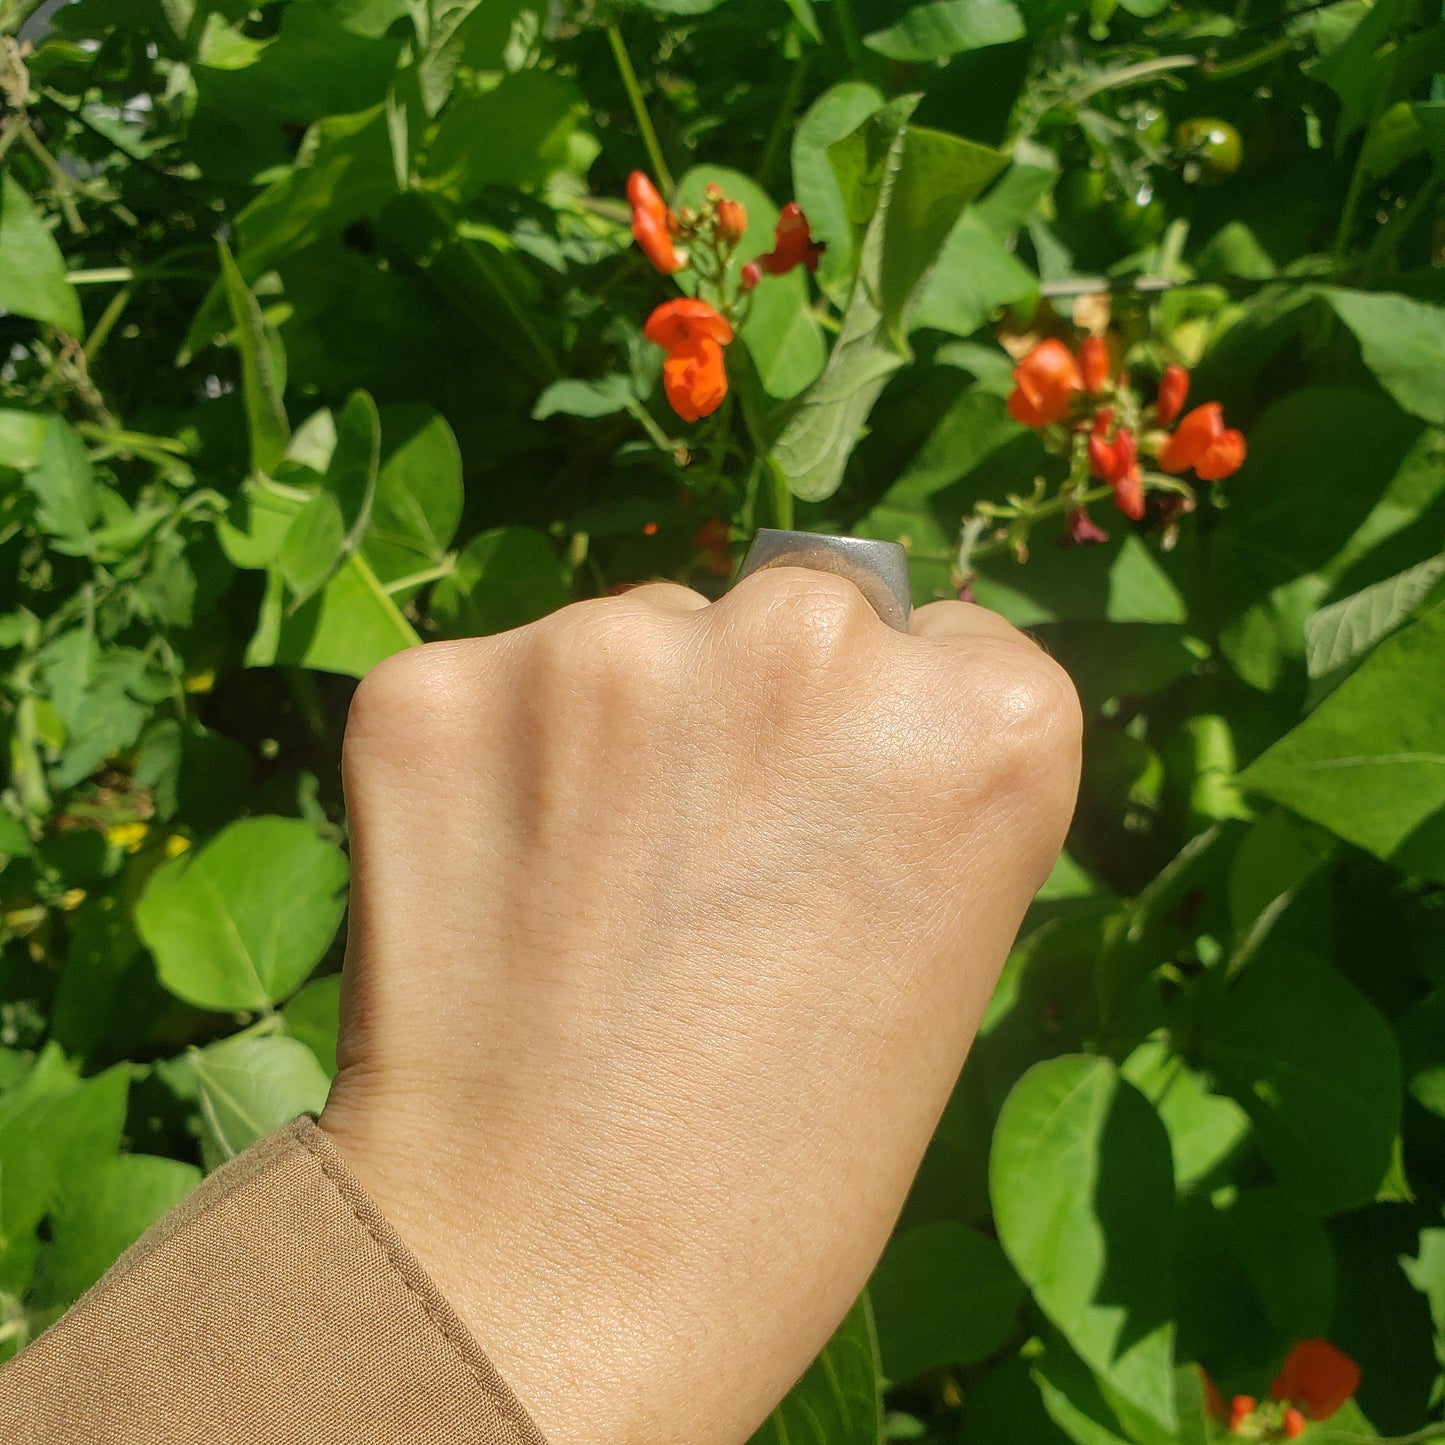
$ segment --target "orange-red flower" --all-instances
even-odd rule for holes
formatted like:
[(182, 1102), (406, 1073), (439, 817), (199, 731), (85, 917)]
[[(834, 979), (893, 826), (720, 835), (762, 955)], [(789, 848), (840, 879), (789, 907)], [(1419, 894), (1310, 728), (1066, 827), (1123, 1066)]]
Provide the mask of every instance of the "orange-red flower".
[(1024, 426), (1039, 427), (1063, 420), (1068, 414), (1074, 392), (1082, 390), (1083, 382), (1075, 359), (1063, 342), (1050, 337), (1036, 345), (1013, 371), (1015, 386), (1006, 403), (1011, 415)]
[(1102, 393), (1108, 385), (1110, 369), (1107, 344), (1102, 337), (1090, 336), (1080, 346), (1077, 359), (1084, 389), (1095, 395)]
[(783, 207), (776, 224), (773, 250), (758, 257), (757, 263), (763, 271), (775, 276), (784, 275), (801, 263), (810, 271), (816, 273), (824, 248), (822, 244), (813, 241), (807, 217), (795, 200)]
[(1228, 1424), (1228, 1428), (1231, 1433), (1242, 1433), (1242, 1427), (1255, 1410), (1257, 1402), (1253, 1397), (1241, 1394), (1233, 1397), (1230, 1406)]
[(733, 341), (734, 331), (729, 322), (708, 302), (694, 298), (679, 298), (661, 304), (651, 313), (644, 327), (644, 336), (668, 352), (680, 346), (694, 344), (704, 339), (709, 339), (721, 346)]
[(1307, 1427), (1306, 1419), (1298, 1409), (1291, 1407), (1284, 1412), (1282, 1423), (1282, 1432), (1285, 1439), (1292, 1440), (1297, 1438), (1304, 1433)]
[(1296, 1344), (1285, 1360), (1271, 1387), (1271, 1394), (1275, 1400), (1287, 1402), (1309, 1419), (1326, 1420), (1356, 1393), (1360, 1380), (1360, 1369), (1356, 1363), (1326, 1340), (1312, 1339)]
[(674, 410), (684, 421), (691, 423), (716, 411), (727, 394), (728, 386), (722, 347), (713, 339), (706, 337), (697, 342), (679, 345), (670, 351), (663, 364), (664, 393)]
[(1237, 471), (1244, 461), (1247, 453), (1245, 438), (1238, 430), (1225, 428), (1222, 407), (1218, 402), (1209, 402), (1189, 412), (1159, 453), (1158, 460), (1162, 470), (1178, 474), (1192, 468), (1203, 481), (1221, 480)]
[(1182, 365), (1170, 364), (1165, 370), (1161, 378), (1156, 399), (1156, 417), (1161, 426), (1168, 426), (1179, 416), (1187, 397), (1190, 385), (1190, 374)]
[(627, 196), (632, 209), (631, 233), (653, 267), (664, 274), (673, 274), (687, 264), (687, 257), (673, 245), (672, 236), (676, 221), (648, 176), (639, 170), (630, 174), (627, 184)]
[(756, 262), (748, 262), (741, 269), (741, 281), (744, 291), (751, 291), (759, 284), (762, 278), (762, 267)]

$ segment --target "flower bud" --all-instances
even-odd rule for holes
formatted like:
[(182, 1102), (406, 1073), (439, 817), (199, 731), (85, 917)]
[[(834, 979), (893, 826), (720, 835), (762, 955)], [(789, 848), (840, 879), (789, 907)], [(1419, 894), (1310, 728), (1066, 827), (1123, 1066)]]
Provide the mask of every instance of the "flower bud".
[(1292, 1440), (1302, 1435), (1307, 1427), (1306, 1420), (1302, 1413), (1294, 1407), (1290, 1407), (1285, 1411), (1282, 1422), (1282, 1432), (1285, 1439)]
[(741, 269), (741, 283), (744, 291), (751, 291), (761, 282), (763, 272), (758, 262), (748, 262)]
[(1170, 425), (1179, 415), (1187, 398), (1190, 385), (1190, 374), (1183, 366), (1172, 364), (1165, 369), (1160, 381), (1156, 403), (1157, 421), (1164, 426)]
[(735, 246), (740, 242), (747, 230), (748, 221), (746, 209), (741, 202), (721, 197), (716, 204), (716, 227), (719, 238), (729, 246)]
[(1107, 346), (1103, 338), (1090, 335), (1081, 345), (1078, 352), (1078, 364), (1085, 391), (1095, 395), (1101, 394), (1109, 384), (1109, 359)]

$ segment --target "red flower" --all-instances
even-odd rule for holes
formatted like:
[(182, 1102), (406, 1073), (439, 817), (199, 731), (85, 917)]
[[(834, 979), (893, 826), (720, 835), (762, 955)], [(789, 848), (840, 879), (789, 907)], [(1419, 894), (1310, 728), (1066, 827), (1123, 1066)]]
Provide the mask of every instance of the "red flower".
[(1165, 369), (1161, 378), (1156, 401), (1156, 416), (1160, 425), (1168, 426), (1179, 416), (1187, 397), (1190, 385), (1190, 376), (1186, 368), (1172, 364)]
[(1297, 1344), (1289, 1353), (1271, 1387), (1271, 1395), (1277, 1400), (1289, 1402), (1309, 1419), (1324, 1420), (1336, 1412), (1357, 1390), (1360, 1380), (1360, 1369), (1354, 1361), (1323, 1339), (1311, 1339)]
[(1108, 386), (1110, 369), (1107, 345), (1101, 337), (1089, 336), (1080, 346), (1077, 359), (1085, 391), (1098, 395)]
[(693, 423), (717, 410), (727, 393), (728, 387), (722, 347), (708, 336), (696, 342), (678, 345), (670, 351), (662, 367), (665, 394), (674, 411), (686, 422)]
[(1106, 543), (1109, 535), (1092, 521), (1083, 507), (1074, 507), (1067, 513), (1066, 532), (1060, 538), (1060, 546), (1074, 546)]
[(1241, 1428), (1255, 1410), (1257, 1402), (1253, 1397), (1246, 1395), (1238, 1395), (1233, 1398), (1230, 1406), (1228, 1424), (1229, 1432), (1237, 1434), (1242, 1433)]
[(1239, 469), (1246, 457), (1246, 442), (1241, 432), (1224, 427), (1222, 406), (1217, 402), (1209, 402), (1189, 412), (1159, 453), (1158, 461), (1164, 471), (1179, 473), (1193, 468), (1202, 481), (1220, 481)]
[(741, 269), (741, 283), (745, 291), (751, 291), (759, 284), (762, 278), (762, 267), (756, 262), (748, 262)]
[(680, 346), (694, 344), (703, 339), (709, 339), (721, 346), (730, 343), (734, 336), (733, 328), (726, 319), (707, 302), (693, 298), (679, 298), (660, 304), (651, 314), (644, 327), (644, 337), (669, 351)]
[(1024, 426), (1039, 427), (1063, 420), (1069, 412), (1073, 393), (1082, 389), (1082, 380), (1075, 358), (1061, 341), (1051, 338), (1038, 343), (1022, 360), (1013, 372), (1015, 387), (1007, 402), (1009, 413)]
[(687, 264), (687, 257), (673, 245), (671, 233), (677, 223), (648, 176), (640, 171), (634, 171), (627, 180), (627, 196), (632, 208), (632, 234), (647, 258), (656, 269), (664, 274), (673, 274)]
[(816, 272), (824, 249), (823, 245), (813, 241), (808, 221), (800, 206), (794, 200), (783, 207), (776, 224), (773, 250), (758, 257), (757, 262), (763, 271), (775, 276), (784, 275), (801, 263), (811, 272)]
[(1305, 1418), (1298, 1409), (1291, 1407), (1285, 1411), (1282, 1422), (1282, 1430), (1284, 1438), (1291, 1440), (1298, 1438), (1304, 1432), (1307, 1427)]

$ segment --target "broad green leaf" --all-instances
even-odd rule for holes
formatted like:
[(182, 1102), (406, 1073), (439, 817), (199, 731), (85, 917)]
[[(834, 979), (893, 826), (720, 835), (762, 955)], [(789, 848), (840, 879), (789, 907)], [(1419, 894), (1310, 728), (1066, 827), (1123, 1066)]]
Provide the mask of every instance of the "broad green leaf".
[(1418, 621), (1388, 639), (1304, 721), (1243, 772), (1241, 781), (1248, 789), (1278, 801), (1383, 859), (1395, 858), (1445, 880), (1445, 851), (1429, 828), (1445, 804), (1445, 755), (1437, 722), (1445, 712), (1445, 605), (1437, 605)]
[(0, 466), (22, 473), (31, 470), (39, 464), (52, 416), (44, 412), (34, 412), (0, 407)]
[(755, 1435), (748, 1445), (882, 1445), (882, 1394), (880, 1386), (877, 1340), (867, 1294), (858, 1300), (817, 1359)]
[(323, 481), (327, 491), (336, 500), (345, 529), (344, 545), (348, 552), (356, 549), (369, 524), (377, 485), (381, 443), (380, 418), (374, 401), (365, 391), (358, 391), (350, 397), (336, 420), (336, 443)]
[(885, 1376), (896, 1383), (906, 1381), (937, 1365), (974, 1363), (995, 1353), (1007, 1340), (1026, 1291), (995, 1241), (964, 1224), (941, 1220), (917, 1227), (893, 1238), (869, 1284)]
[(380, 581), (393, 593), (400, 580), (442, 565), (463, 511), (462, 461), (456, 438), (445, 419), (424, 406), (399, 406), (385, 409), (381, 416), (383, 453), (368, 528), (362, 542), (362, 554)]
[(1250, 1132), (1249, 1118), (1233, 1099), (1210, 1091), (1207, 1080), (1159, 1041), (1150, 1040), (1138, 1046), (1121, 1064), (1121, 1075), (1153, 1103), (1169, 1135), (1176, 1187), (1181, 1193), (1207, 1177), (1242, 1145)]
[(1047, 1413), (1041, 1397), (1041, 1388), (1032, 1376), (1028, 1360), (1019, 1355), (1004, 1361), (976, 1378), (972, 1377), (956, 1445), (1066, 1445), (1070, 1438), (1058, 1427)]
[(1404, 410), (1436, 425), (1445, 424), (1445, 391), (1439, 384), (1445, 369), (1445, 308), (1394, 294), (1356, 292), (1326, 287), (1320, 293), (1360, 343), (1363, 359), (1383, 387)]
[(1445, 1227), (1433, 1227), (1420, 1230), (1418, 1252), (1414, 1257), (1402, 1257), (1399, 1263), (1411, 1285), (1425, 1297), (1429, 1305), (1437, 1359), (1445, 1366)]
[(334, 572), (344, 553), (345, 527), (336, 498), (323, 490), (310, 497), (296, 513), (283, 538), (277, 566), (289, 587), (294, 603), (303, 602), (314, 594)]
[(130, 1069), (123, 1064), (82, 1083), (55, 1044), (46, 1045), (27, 1077), (0, 1100), (0, 1244), (14, 1243), (30, 1233), (49, 1209), (63, 1180), (86, 1164), (116, 1152), (126, 1116)]
[(458, 556), (454, 571), (437, 585), (432, 596), (432, 612), (445, 637), (484, 635), (507, 630), (537, 619), (564, 605), (568, 599), (555, 550), (543, 535), (526, 527), (492, 529), (474, 538)]
[(1311, 616), (1306, 625), (1306, 666), (1311, 679), (1322, 679), (1356, 661), (1405, 622), (1445, 575), (1445, 554), (1426, 561), (1327, 606)]
[(457, 201), (469, 201), (489, 186), (529, 188), (541, 185), (552, 173), (569, 165), (573, 137), (587, 114), (587, 104), (574, 81), (555, 72), (535, 68), (504, 77), (496, 87), (479, 94), (457, 94), (447, 106), (429, 150), (426, 166), (427, 184)]
[(339, 1017), (341, 975), (337, 973), (311, 980), (281, 1010), (286, 1034), (309, 1046), (330, 1078), (335, 1075)]
[(254, 1037), (237, 1036), (186, 1054), (185, 1060), (194, 1079), (196, 1095), (206, 1133), (208, 1163), (213, 1164), (235, 1156), (253, 1142), (304, 1113), (320, 1113), (329, 1092), (329, 1079), (311, 1049), (297, 1040), (277, 1035)]
[(1155, 1112), (1107, 1059), (1073, 1054), (1036, 1065), (1016, 1084), (998, 1120), (990, 1162), (990, 1185), (1000, 1243), (1041, 1307), (1084, 1361), (1123, 1399), (1169, 1430), (1175, 1424), (1170, 1293), (1174, 1196), (1168, 1137)]
[(849, 218), (848, 209), (829, 156), (829, 147), (848, 136), (885, 103), (882, 93), (873, 85), (858, 81), (846, 81), (829, 89), (814, 103), (795, 129), (791, 153), (793, 185), (796, 199), (808, 218), (812, 236), (827, 245), (816, 276), (819, 286), (836, 301), (844, 301), (854, 275), (857, 260), (854, 230)]
[(437, 12), (425, 29), (423, 51), (417, 66), (420, 94), (428, 115), (436, 115), (451, 94), (456, 73), (461, 69), (490, 73), (517, 69), (517, 39), (540, 28), (543, 11), (534, 0), (464, 0), (435, 8)]
[(38, 1268), (36, 1292), (48, 1304), (67, 1305), (90, 1287), (147, 1228), (186, 1196), (201, 1180), (200, 1171), (192, 1165), (170, 1158), (122, 1153), (83, 1168), (69, 1170), (58, 1191), (50, 1216), (50, 1241), (43, 1251)]
[(906, 334), (914, 303), (961, 211), (1006, 162), (1001, 154), (950, 135), (907, 125), (915, 101), (906, 98), (876, 113), (830, 151), (855, 231), (862, 228), (858, 279), (824, 372), (787, 413), (772, 454), (793, 492), (803, 500), (824, 500), (837, 489), (862, 426), (889, 378), (911, 358)]
[(1038, 278), (1025, 267), (979, 216), (966, 211), (947, 240), (938, 265), (926, 285), (913, 320), (915, 326), (969, 337), (1002, 306), (1028, 306), (1037, 301)]
[(1201, 1061), (1253, 1119), (1255, 1141), (1278, 1181), (1321, 1217), (1372, 1200), (1389, 1168), (1400, 1119), (1401, 1065), (1394, 1034), (1375, 1008), (1332, 966), (1308, 955), (1270, 947), (1255, 958), (1229, 990), (1221, 1008), (1199, 1025)]
[[(772, 397), (784, 399), (796, 396), (819, 376), (827, 355), (821, 331), (809, 307), (807, 279), (799, 269), (784, 277), (765, 277), (753, 293), (749, 315), (739, 331), (763, 388)], [(735, 255), (743, 262), (772, 249), (778, 210), (766, 193), (750, 178), (738, 172), (718, 167), (695, 167), (684, 176), (677, 190), (677, 204), (701, 207), (708, 183), (720, 185), (725, 195), (741, 202), (748, 212), (748, 227)]]
[(891, 60), (909, 62), (938, 60), (960, 52), (1008, 43), (1022, 38), (1026, 34), (1024, 20), (1017, 7), (1008, 0), (927, 0), (908, 9), (901, 19), (888, 28), (866, 36), (865, 45)]
[(291, 994), (314, 968), (332, 941), (345, 907), (346, 861), (337, 846), (320, 838), (309, 823), (296, 819), (254, 818), (237, 821), (204, 847), (167, 862), (153, 874), (134, 912), (140, 935), (155, 956), (161, 980), (170, 991), (196, 1006), (216, 1010), (262, 1010)]
[(57, 416), (50, 419), (34, 468), (25, 476), (25, 486), (36, 498), (35, 524), (50, 535), (77, 542), (86, 537), (99, 518), (99, 495), (89, 457), (82, 439), (67, 422)]
[(567, 378), (551, 383), (542, 393), (531, 413), (535, 420), (543, 420), (558, 414), (589, 418), (613, 415), (628, 409), (636, 400), (630, 377), (616, 372), (595, 380)]
[(218, 238), (222, 283), (235, 327), (241, 362), (243, 398), (249, 427), (252, 467), (263, 474), (273, 469), (284, 457), (291, 433), (282, 401), (286, 383), (284, 357), (264, 321), (259, 304), (245, 282), (225, 242)]
[(32, 202), (14, 178), (6, 173), (0, 193), (0, 310), (45, 322), (74, 337), (80, 337), (84, 324), (77, 295), (67, 278), (66, 264), (60, 249)]

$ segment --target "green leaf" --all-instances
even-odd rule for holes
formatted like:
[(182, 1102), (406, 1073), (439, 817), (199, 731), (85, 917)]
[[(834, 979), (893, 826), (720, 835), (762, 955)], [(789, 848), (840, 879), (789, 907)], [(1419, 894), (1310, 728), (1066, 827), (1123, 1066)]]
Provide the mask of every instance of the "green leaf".
[(78, 433), (59, 416), (49, 419), (36, 465), (25, 477), (25, 486), (36, 498), (35, 524), (50, 535), (76, 541), (86, 538), (99, 517), (99, 496), (87, 450)]
[(874, 51), (894, 61), (915, 62), (937, 60), (966, 51), (1007, 43), (1023, 38), (1027, 30), (1022, 16), (1011, 0), (929, 0), (911, 7), (900, 20), (888, 28), (866, 35), (864, 43)]
[(324, 479), (326, 490), (336, 500), (345, 529), (344, 546), (347, 551), (355, 550), (369, 525), (378, 479), (381, 439), (380, 418), (374, 401), (365, 391), (352, 393), (336, 421), (336, 442)]
[(1243, 772), (1241, 780), (1246, 788), (1282, 803), (1381, 858), (1394, 859), (1445, 880), (1445, 850), (1431, 830), (1432, 820), (1445, 806), (1445, 752), (1442, 748), (1437, 720), (1445, 713), (1445, 607), (1444, 603), (1386, 641), (1304, 721)]
[(50, 1217), (50, 1243), (42, 1253), (37, 1274), (36, 1295), (50, 1305), (67, 1305), (92, 1285), (147, 1228), (189, 1194), (202, 1178), (198, 1168), (175, 1159), (124, 1153), (69, 1172), (58, 1191)]
[[(773, 398), (793, 398), (813, 382), (822, 370), (827, 353), (820, 328), (810, 309), (806, 278), (800, 269), (784, 277), (765, 277), (753, 294), (749, 315), (739, 331), (764, 390)], [(718, 184), (726, 195), (741, 202), (748, 212), (748, 227), (736, 254), (742, 261), (772, 250), (778, 210), (764, 191), (751, 178), (730, 169), (707, 166), (690, 169), (677, 188), (677, 204), (701, 207), (708, 183)]]
[(533, 188), (542, 184), (554, 172), (569, 166), (573, 137), (589, 110), (575, 82), (553, 71), (534, 69), (507, 76), (497, 86), (481, 94), (457, 94), (446, 108), (428, 153), (426, 166), (427, 184), (457, 201), (471, 200), (487, 187)]
[(1428, 596), (1445, 572), (1445, 553), (1405, 570), (1327, 606), (1311, 616), (1306, 625), (1306, 666), (1311, 679), (1324, 678), (1360, 659), (1387, 636), (1399, 628)]
[(965, 1225), (942, 1219), (910, 1230), (892, 1239), (869, 1284), (885, 1375), (896, 1383), (906, 1381), (937, 1365), (975, 1363), (992, 1355), (1006, 1342), (1026, 1291), (995, 1241)]
[(1168, 1138), (1155, 1112), (1107, 1059), (1074, 1055), (1035, 1065), (1014, 1087), (998, 1120), (990, 1162), (990, 1185), (1000, 1243), (1041, 1307), (1077, 1352), (1115, 1392), (1167, 1429), (1175, 1425), (1169, 1280), (1172, 1254), (1173, 1184)]
[(1364, 293), (1324, 287), (1320, 293), (1360, 343), (1363, 360), (1386, 390), (1404, 410), (1437, 425), (1445, 424), (1445, 391), (1439, 384), (1445, 368), (1445, 308), (1389, 293)]
[(519, 69), (514, 52), (518, 36), (540, 29), (543, 14), (534, 0), (456, 0), (439, 7), (425, 33), (425, 48), (417, 66), (420, 91), (427, 114), (436, 115), (452, 92), (454, 77), (459, 69), (488, 73)]
[(1242, 1145), (1251, 1131), (1248, 1116), (1232, 1098), (1211, 1092), (1207, 1080), (1159, 1040), (1150, 1040), (1138, 1046), (1121, 1064), (1121, 1075), (1152, 1101), (1169, 1135), (1176, 1187), (1181, 1193), (1208, 1177)]
[(283, 538), (278, 559), (278, 567), (297, 602), (303, 602), (317, 591), (334, 572), (344, 553), (345, 527), (336, 498), (325, 492), (318, 492), (310, 498), (295, 515)]
[(788, 411), (772, 454), (794, 494), (806, 500), (823, 500), (836, 490), (864, 422), (889, 378), (912, 357), (907, 341), (908, 322), (918, 294), (961, 211), (1006, 162), (999, 153), (943, 133), (906, 125), (915, 101), (905, 98), (876, 113), (830, 151), (854, 227), (865, 224), (856, 284), (824, 373)]
[(286, 1005), (282, 1012), (284, 1026), (288, 1035), (307, 1045), (316, 1056), (329, 1077), (334, 1077), (337, 1068), (336, 1055), (339, 1026), (341, 975), (336, 973), (313, 980), (305, 985)]
[(0, 193), (0, 310), (45, 322), (74, 337), (81, 337), (84, 324), (76, 291), (67, 278), (67, 266), (59, 247), (29, 198), (12, 176), (6, 173)]
[(286, 382), (283, 356), (273, 334), (268, 331), (257, 300), (248, 287), (223, 239), (217, 240), (224, 292), (234, 321), (241, 359), (243, 396), (250, 435), (252, 468), (261, 473), (270, 472), (283, 458), (291, 435), (282, 398)]
[(619, 373), (612, 373), (596, 380), (563, 379), (550, 384), (541, 394), (532, 411), (533, 418), (539, 421), (558, 414), (589, 418), (613, 415), (626, 410), (637, 402), (630, 377)]
[(252, 1143), (303, 1113), (320, 1113), (330, 1088), (328, 1077), (311, 1049), (295, 1039), (275, 1035), (256, 1037), (233, 1037), (184, 1056), (194, 1079), (210, 1159), (219, 1162), (233, 1157)]
[(332, 941), (344, 910), (347, 863), (339, 849), (302, 820), (269, 817), (238, 820), (204, 847), (166, 863), (153, 874), (134, 912), (141, 937), (156, 957), (160, 979), (173, 994), (199, 1007), (217, 1010), (262, 1010), (291, 994), (315, 967)]
[(791, 153), (794, 195), (808, 219), (812, 236), (826, 245), (817, 274), (818, 285), (835, 301), (845, 300), (856, 270), (856, 240), (843, 193), (828, 153), (831, 146), (853, 132), (885, 103), (881, 90), (862, 81), (847, 81), (829, 88), (811, 107), (795, 130)]
[(1370, 1201), (1389, 1170), (1400, 1119), (1401, 1065), (1394, 1034), (1379, 1013), (1336, 969), (1312, 956), (1269, 948), (1258, 955), (1230, 989), (1219, 1011), (1200, 1024), (1200, 1059), (1254, 1120), (1256, 1144), (1279, 1181), (1322, 1217)]
[(432, 595), (432, 612), (445, 637), (484, 635), (508, 630), (539, 618), (564, 605), (568, 599), (556, 553), (544, 535), (526, 527), (509, 527), (490, 530), (475, 537), (457, 557), (454, 572), (438, 584)]
[(116, 1152), (124, 1125), (129, 1087), (129, 1066), (121, 1065), (82, 1083), (56, 1045), (48, 1044), (25, 1079), (0, 1100), (0, 1243), (12, 1244), (30, 1234), (48, 1210), (63, 1179), (87, 1163)]
[(26, 411), (10, 408), (0, 408), (0, 465), (18, 472), (28, 472), (39, 464), (52, 416), (46, 413)]
[(379, 580), (395, 593), (397, 582), (421, 571), (442, 566), (461, 517), (463, 502), (462, 461), (456, 438), (445, 419), (430, 409), (416, 405), (386, 408), (381, 415), (383, 451), (368, 528), (362, 542), (362, 553)]
[(981, 217), (967, 211), (947, 239), (938, 266), (925, 287), (913, 320), (914, 327), (934, 329), (960, 336), (970, 336), (1002, 306), (1027, 307), (1035, 303), (1038, 292), (1038, 278), (1020, 262)]
[(882, 1445), (882, 1398), (879, 1379), (878, 1346), (867, 1294), (858, 1300), (817, 1359), (755, 1435), (748, 1445)]

